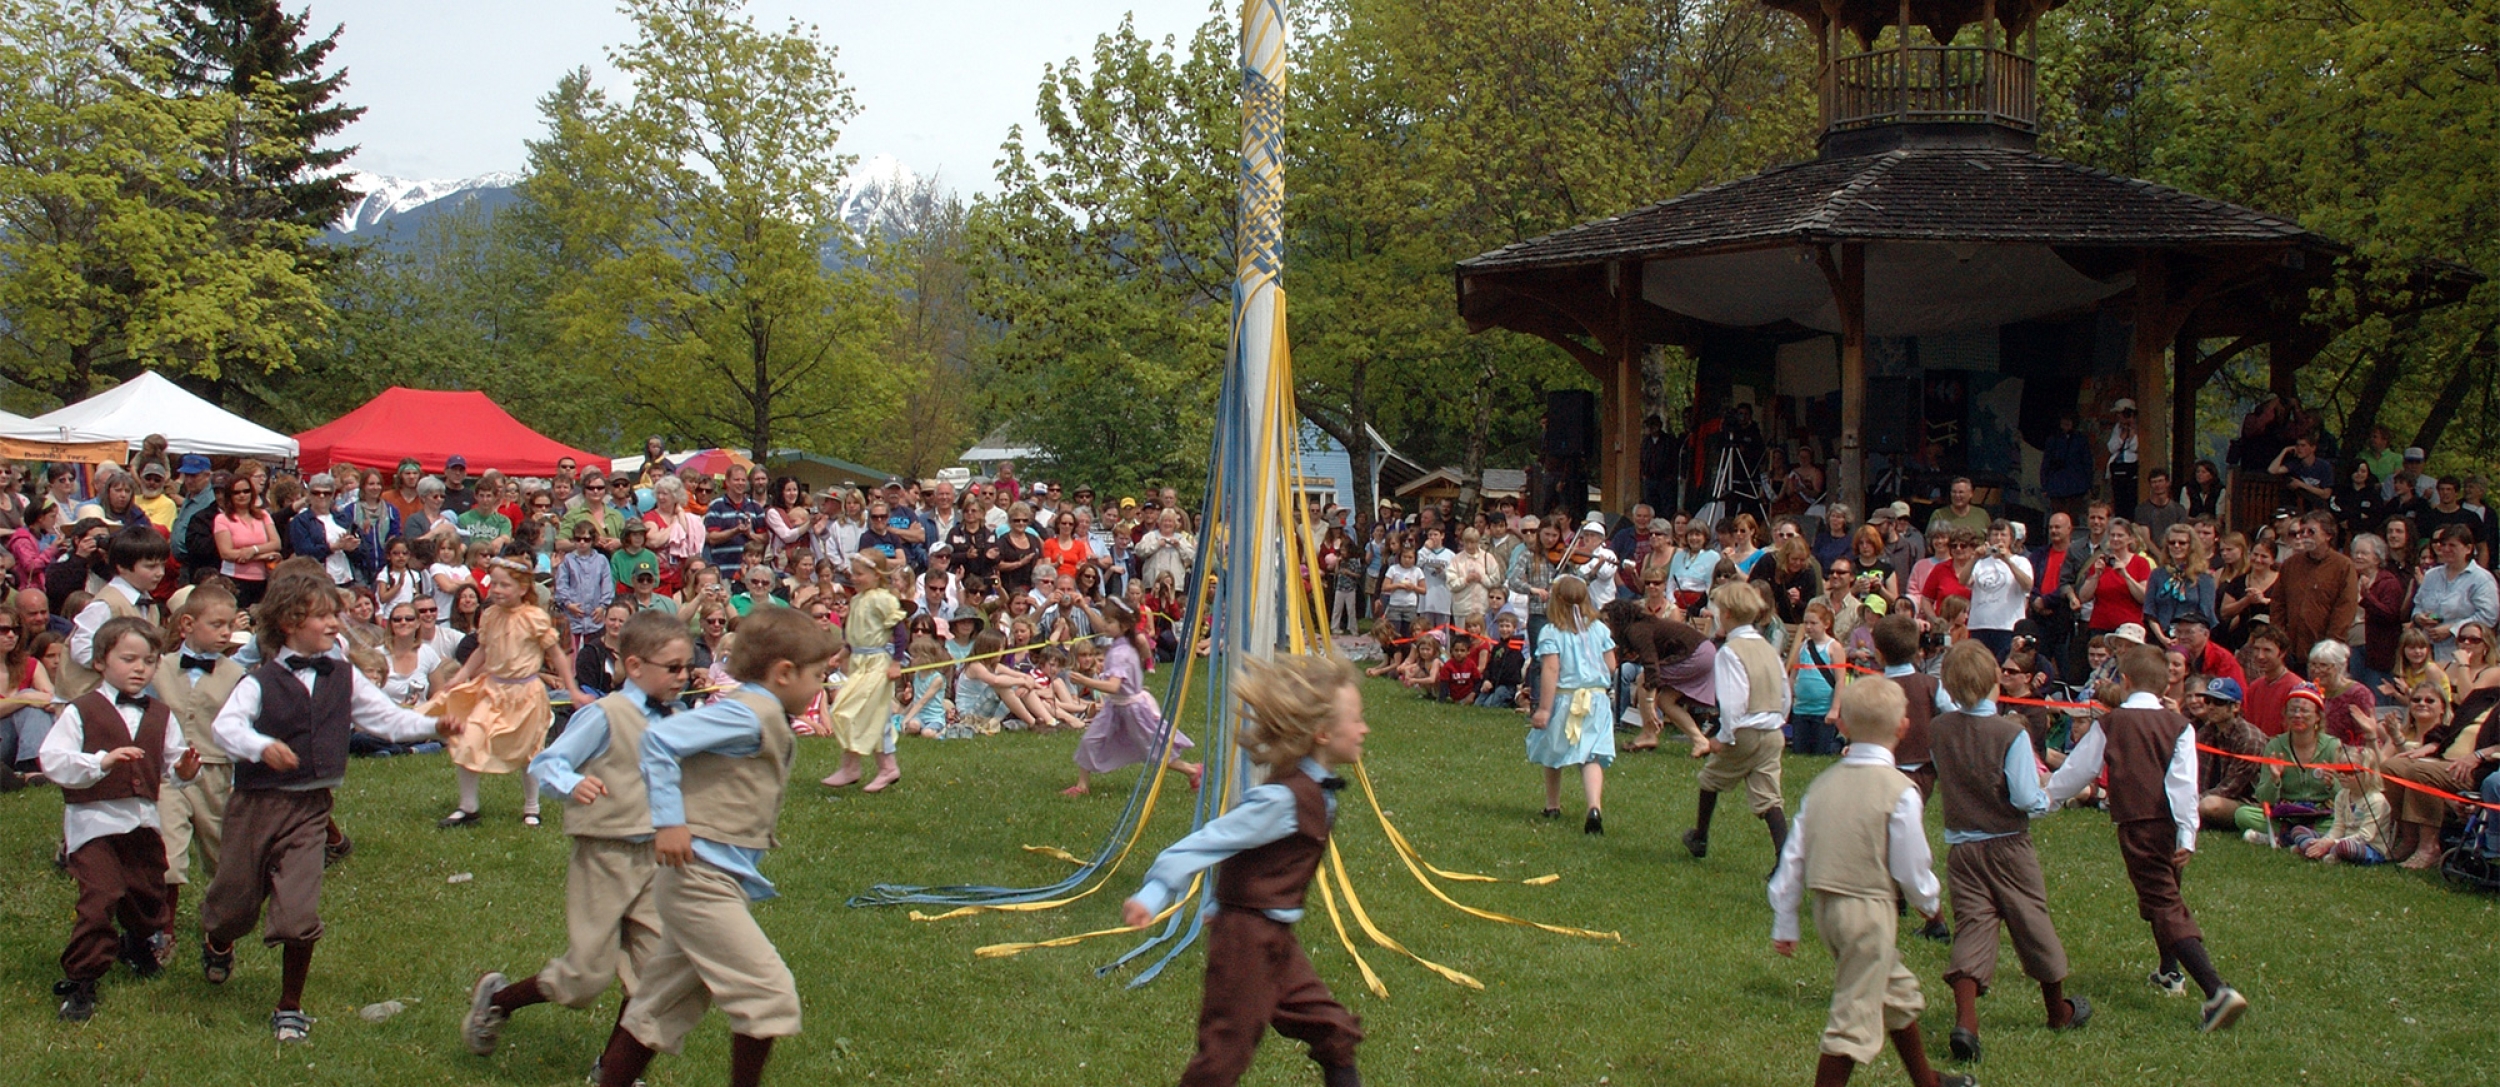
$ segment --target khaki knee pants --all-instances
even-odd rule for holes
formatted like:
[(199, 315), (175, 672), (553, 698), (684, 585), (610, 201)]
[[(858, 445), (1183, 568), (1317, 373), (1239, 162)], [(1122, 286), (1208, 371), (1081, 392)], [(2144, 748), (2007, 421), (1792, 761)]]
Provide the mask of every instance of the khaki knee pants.
[(1727, 746), (1710, 754), (1699, 773), (1699, 788), (1709, 792), (1726, 792), (1743, 785), (1750, 811), (1758, 816), (1784, 807), (1781, 773), (1784, 738), (1777, 729), (1735, 729)]
[(1859, 1065), (1868, 1063), (1881, 1054), (1888, 1033), (1914, 1024), (1925, 1003), (1915, 977), (1900, 961), (1897, 945), (1896, 907), (1892, 899), (1867, 899), (1815, 892), (1813, 906), (1817, 932), (1835, 957), (1835, 982), (1829, 1017), (1819, 1045), (1821, 1053), (1847, 1056)]
[(190, 882), (188, 871), (192, 844), (197, 843), (203, 883), (213, 882), (216, 875), (226, 811), (231, 796), (234, 768), (230, 763), (203, 763), (195, 780), (179, 788), (169, 786), (161, 790), (158, 803), (164, 847), (168, 857), (167, 884), (179, 885)]
[(628, 996), (638, 994), (641, 971), (661, 945), (661, 926), (654, 887), (656, 867), (651, 842), (576, 837), (568, 865), (566, 890), (567, 952), (547, 963), (536, 978), (547, 999), (570, 1008), (585, 1008), (595, 1002), (613, 980), (621, 983)]
[(758, 1038), (786, 1037), (800, 1032), (800, 1008), (793, 975), (751, 915), (746, 895), (733, 876), (698, 859), (679, 867), (660, 866), (653, 884), (662, 935), (620, 1024), (646, 1046), (675, 1055), (686, 1036), (715, 1004), (728, 1016), (733, 1033)]

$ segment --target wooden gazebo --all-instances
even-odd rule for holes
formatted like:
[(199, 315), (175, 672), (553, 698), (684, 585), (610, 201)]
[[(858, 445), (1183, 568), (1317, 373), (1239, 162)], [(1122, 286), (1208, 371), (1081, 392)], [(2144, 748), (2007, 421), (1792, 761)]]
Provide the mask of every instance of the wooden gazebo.
[[(1472, 329), (1508, 328), (1557, 344), (1596, 376), (1603, 394), (1598, 474), (1610, 508), (1623, 509), (1638, 491), (1642, 357), (1650, 344), (1675, 344), (1695, 353), (1706, 379), (1766, 345), (1829, 338), (1837, 378), (1838, 495), (1863, 501), (1869, 421), (1869, 338), (2003, 335), (2009, 344), (2050, 324), (2102, 329), (2113, 363), (2123, 339), (2124, 381), (2140, 409), (2140, 461), (2184, 471), (2195, 394), (2228, 356), (2265, 343), (2278, 389), (2324, 345), (2322, 330), (2303, 320), (2312, 288), (2324, 282), (2343, 247), (2282, 218), (2037, 153), (2036, 22), (2062, 0), (1764, 0), (1810, 25), (1818, 38), (1822, 129), (1818, 157), (1485, 253), (1456, 266), (1458, 306)], [(2198, 343), (2232, 339), (2232, 348), (2200, 355)]]

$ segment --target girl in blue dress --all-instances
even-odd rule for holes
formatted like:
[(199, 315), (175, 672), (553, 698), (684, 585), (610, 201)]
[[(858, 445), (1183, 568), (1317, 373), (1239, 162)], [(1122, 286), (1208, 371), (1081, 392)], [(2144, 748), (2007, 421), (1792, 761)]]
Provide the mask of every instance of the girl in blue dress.
[(1525, 747), (1530, 760), (1545, 768), (1546, 818), (1559, 817), (1562, 770), (1579, 767), (1587, 802), (1584, 833), (1603, 834), (1602, 801), (1604, 770), (1615, 757), (1613, 730), (1615, 716), (1609, 695), (1617, 669), (1614, 639), (1590, 600), (1586, 582), (1575, 576), (1565, 575), (1554, 580), (1548, 597), (1547, 624), (1536, 638), (1535, 654), (1539, 664), (1538, 697)]

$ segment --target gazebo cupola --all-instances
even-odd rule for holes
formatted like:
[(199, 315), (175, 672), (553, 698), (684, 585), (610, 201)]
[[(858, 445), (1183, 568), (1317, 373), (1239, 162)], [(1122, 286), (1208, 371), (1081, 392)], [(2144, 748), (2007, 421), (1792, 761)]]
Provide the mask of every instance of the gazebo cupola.
[(2036, 28), (2039, 17), (2065, 0), (1772, 0), (1766, 5), (1796, 15), (1816, 32), (1822, 151), (1827, 157), (1864, 154), (1914, 143), (2032, 148), (2037, 130)]
[(1612, 509), (1627, 509), (1640, 484), (1641, 359), (1651, 345), (1675, 345), (1696, 358), (1696, 402), (1712, 415), (1734, 401), (1772, 408), (1769, 436), (1818, 437), (1841, 463), (1835, 494), (1857, 504), (1867, 497), (1869, 453), (1896, 465), (1933, 442), (1950, 447), (1946, 470), (1997, 476), (2012, 503), (2036, 477), (2038, 447), (2063, 411), (2099, 418), (2121, 396), (2139, 405), (2143, 464), (2183, 465), (2194, 431), (2194, 395), (2228, 356), (2264, 346), (2277, 389), (2323, 345), (2323, 329), (2305, 321), (2312, 288), (2324, 282), (2345, 248), (2282, 217), (2064, 161), (2037, 151), (2036, 24), (2065, 0), (1761, 0), (1802, 20), (1819, 40), (1817, 83), (1822, 123), (1817, 157), (1492, 250), (1457, 263), (1458, 307), (1473, 331), (1501, 327), (1547, 339), (1582, 364), (1602, 386), (1597, 474)]

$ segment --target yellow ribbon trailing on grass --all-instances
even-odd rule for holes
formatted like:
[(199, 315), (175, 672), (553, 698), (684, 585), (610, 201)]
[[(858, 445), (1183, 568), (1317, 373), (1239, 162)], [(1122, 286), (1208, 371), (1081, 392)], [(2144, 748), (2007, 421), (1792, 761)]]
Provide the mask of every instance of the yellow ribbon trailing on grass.
[[(1366, 799), (1400, 859), (1421, 885), (1437, 899), (1463, 913), (1482, 919), (1535, 928), (1557, 934), (1623, 942), (1619, 932), (1603, 932), (1537, 922), (1468, 906), (1449, 897), (1425, 874), (1427, 870), (1454, 880), (1489, 882), (1503, 882), (1490, 877), (1446, 872), (1424, 863), (1415, 849), (1390, 822), (1377, 800), (1376, 792), (1364, 764), (1358, 761), (1355, 765), (1357, 777), (1362, 783)], [(1560, 876), (1550, 874), (1521, 882), (1528, 885), (1541, 886), (1557, 882)]]
[(1007, 958), (1033, 949), (1068, 947), (1083, 941), (1103, 936), (1137, 932), (1166, 920), (1197, 897), (1201, 876), (1193, 876), (1189, 889), (1141, 928), (1135, 929), (1123, 926), (1098, 930), (1040, 941), (1002, 943), (975, 948), (975, 956), (981, 958)]
[[(1380, 931), (1368, 916), (1345, 873), (1342, 860), (1332, 839), (1329, 844), (1327, 871), (1332, 872), (1358, 925), (1376, 945), (1407, 956), (1431, 971), (1454, 983), (1477, 990), (1484, 990), (1484, 985), (1472, 976), (1426, 959), (1410, 950), (1400, 942)], [(1385, 991), (1376, 989), (1377, 994), (1385, 997)], [(1353, 951), (1350, 942), (1347, 950)]]

